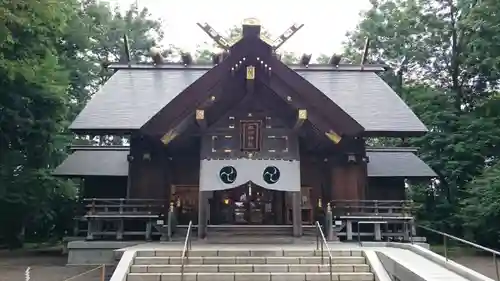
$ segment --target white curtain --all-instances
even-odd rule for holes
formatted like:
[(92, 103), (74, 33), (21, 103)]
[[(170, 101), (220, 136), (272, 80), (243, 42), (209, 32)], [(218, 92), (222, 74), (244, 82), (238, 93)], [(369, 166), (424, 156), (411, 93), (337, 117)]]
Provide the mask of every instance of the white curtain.
[[(296, 160), (291, 161), (287, 160), (262, 160), (239, 159), (235, 160), (201, 160), (200, 181), (200, 191), (224, 190), (236, 187), (246, 183), (250, 181), (267, 189), (286, 191), (300, 191), (300, 161)], [(233, 167), (236, 171), (236, 176), (231, 183), (226, 183), (222, 181), (220, 174), (221, 169), (228, 166)], [(275, 183), (269, 183), (264, 180), (264, 172), (267, 167), (269, 174), (265, 175)], [(277, 175), (279, 170), (279, 178)]]

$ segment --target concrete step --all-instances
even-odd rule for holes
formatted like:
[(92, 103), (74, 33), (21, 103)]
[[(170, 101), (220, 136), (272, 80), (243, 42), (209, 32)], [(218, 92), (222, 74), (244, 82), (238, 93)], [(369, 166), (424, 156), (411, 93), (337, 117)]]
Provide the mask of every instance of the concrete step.
[(240, 235), (236, 234), (229, 236), (224, 236), (214, 235), (208, 234), (206, 242), (210, 244), (268, 244), (279, 245), (294, 244), (294, 238), (290, 235), (286, 236), (276, 235), (266, 235), (256, 236)]
[[(278, 257), (282, 256), (301, 257), (321, 256), (322, 252), (324, 257), (330, 256), (325, 248), (323, 252), (320, 250), (283, 250), (278, 250), (189, 250), (189, 257), (267, 257)], [(180, 257), (182, 254), (182, 250), (158, 250), (156, 251), (150, 250), (138, 251), (137, 256), (140, 257), (151, 257), (155, 256), (160, 257)], [(332, 256), (362, 256), (362, 250), (333, 250), (331, 252)]]
[[(329, 258), (323, 258), (323, 263), (321, 257), (316, 256), (306, 257), (229, 257), (191, 257), (191, 256), (185, 259), (186, 264), (200, 265), (203, 264), (215, 265), (228, 264), (316, 264), (314, 265), (323, 264), (329, 264)], [(134, 261), (134, 265), (180, 265), (182, 260), (180, 256), (164, 257), (157, 256), (155, 257), (136, 257)], [(365, 264), (365, 258), (361, 256), (334, 256), (332, 259), (332, 264)]]
[[(289, 272), (301, 272), (305, 273), (310, 272), (330, 272), (330, 268), (329, 264), (322, 265), (308, 264), (231, 264), (209, 265), (203, 265), (189, 264), (184, 267), (184, 273), (211, 272), (215, 273), (220, 272), (238, 273), (249, 272), (266, 273)], [(181, 265), (133, 265), (130, 272), (135, 273), (181, 273)], [(365, 264), (333, 264), (331, 268), (332, 272), (370, 272), (370, 267)]]
[(207, 236), (209, 237), (214, 235), (230, 237), (230, 236), (239, 235), (250, 236), (254, 235), (256, 236), (275, 235), (292, 236), (293, 232), (293, 225), (209, 225), (207, 228)]
[[(329, 272), (304, 273), (290, 272), (266, 273), (208, 273), (185, 273), (182, 280), (185, 281), (324, 281), (328, 281), (332, 280), (337, 281), (374, 281), (375, 279), (373, 274), (364, 272), (346, 273), (333, 273), (331, 277)], [(181, 273), (129, 273), (126, 281), (181, 281)]]

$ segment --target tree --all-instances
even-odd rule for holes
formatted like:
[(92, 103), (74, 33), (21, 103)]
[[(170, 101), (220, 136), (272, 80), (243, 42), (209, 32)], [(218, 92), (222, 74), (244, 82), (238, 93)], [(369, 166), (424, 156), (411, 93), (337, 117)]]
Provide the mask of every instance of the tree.
[(4, 38), (0, 44), (0, 83), (3, 91), (0, 99), (0, 224), (7, 226), (0, 229), (0, 234), (12, 245), (17, 244), (18, 236), (31, 214), (51, 212), (50, 207), (45, 203), (58, 194), (65, 192), (68, 186), (65, 182), (51, 177), (49, 168), (54, 155), (58, 153), (57, 149), (61, 143), (59, 136), (64, 129), (63, 122), (66, 118), (69, 99), (66, 94), (69, 84), (68, 71), (63, 68), (58, 52), (59, 44), (77, 10), (77, 3), (69, 0), (60, 2), (51, 1), (42, 3), (34, 0), (24, 0), (16, 3), (6, 2), (2, 7), (2, 34)]
[[(67, 131), (67, 126), (102, 83), (110, 76), (102, 70), (101, 62), (120, 59), (123, 49), (122, 36), (127, 33), (129, 37), (132, 58), (138, 61), (145, 61), (146, 52), (162, 38), (161, 23), (150, 18), (147, 10), (139, 10), (133, 6), (124, 14), (110, 10), (106, 4), (93, 1), (78, 2), (71, 0), (42, 2), (33, 0), (24, 0), (5, 4), (0, 8), (2, 14), (0, 27), (3, 38), (0, 42), (0, 83), (3, 91), (0, 97), (0, 224), (8, 227), (0, 228), (0, 242), (6, 241), (13, 246), (18, 246), (22, 240), (21, 233), (33, 236), (34, 231), (46, 235), (57, 233), (61, 235), (71, 226), (72, 208), (76, 192), (73, 182), (52, 177), (51, 171), (66, 156), (66, 148), (73, 138)], [(114, 137), (105, 140), (115, 142)]]
[(316, 59), (317, 63), (322, 64), (328, 64), (330, 60), (330, 56), (329, 56), (325, 54), (320, 54)]
[[(148, 55), (150, 48), (158, 45), (163, 38), (162, 22), (158, 19), (154, 19), (146, 8), (140, 10), (137, 6), (132, 5), (123, 13), (117, 8), (112, 11), (107, 1), (85, 0), (77, 16), (72, 23), (72, 32), (67, 34), (69, 38), (67, 45), (72, 46), (71, 51), (67, 56), (66, 67), (71, 70), (72, 86), (70, 93), (73, 97), (73, 108), (68, 120), (72, 121), (100, 86), (106, 82), (113, 73), (104, 67), (111, 62), (119, 62), (125, 60), (123, 35), (127, 35), (131, 60), (135, 62), (143, 63), (149, 60)], [(80, 144), (88, 144), (103, 145), (128, 143), (120, 136), (99, 136), (95, 137), (85, 136), (78, 136), (76, 142)], [(170, 53), (170, 47), (164, 50), (165, 57)]]
[[(500, 115), (493, 111), (488, 103), (495, 94), (500, 53), (493, 35), (500, 31), (499, 19), (493, 15), (500, 11), (499, 4), (494, 1), (477, 1), (471, 0), (447, 1), (427, 0), (423, 1), (405, 0), (401, 1), (385, 0), (373, 0), (371, 9), (365, 13), (363, 18), (355, 30), (348, 33), (344, 57), (349, 61), (359, 63), (361, 51), (364, 45), (365, 37), (371, 39), (369, 62), (384, 63), (396, 68), (402, 67), (407, 70), (404, 74), (405, 87), (400, 89), (394, 72), (390, 72), (383, 77), (406, 101), (429, 128), (430, 132), (424, 137), (410, 139), (409, 144), (420, 147), (420, 154), (441, 176), (435, 195), (446, 200), (435, 200), (449, 206), (439, 217), (427, 212), (428, 218), (432, 218), (436, 221), (446, 219), (447, 224), (456, 226), (461, 224), (459, 213), (460, 203), (470, 195), (467, 188), (469, 182), (481, 174), (484, 168), (495, 163), (499, 155), (496, 146), (500, 136), (498, 127)], [(400, 65), (404, 57), (408, 60), (406, 65)]]

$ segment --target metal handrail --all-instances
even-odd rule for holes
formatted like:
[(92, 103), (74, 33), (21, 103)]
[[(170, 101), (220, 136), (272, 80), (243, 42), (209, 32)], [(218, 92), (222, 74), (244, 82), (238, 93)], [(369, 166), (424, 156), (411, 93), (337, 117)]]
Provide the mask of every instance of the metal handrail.
[(331, 252), (326, 239), (320, 224), (319, 221), (316, 221), (316, 249), (319, 250), (321, 244), (321, 263), (323, 266), (324, 256), (324, 247), (325, 245), (328, 252), (329, 258), (329, 264), (330, 280), (333, 280), (332, 261), (333, 258)]
[(181, 281), (185, 280), (184, 279), (184, 273), (185, 259), (188, 259), (189, 257), (189, 250), (190, 250), (192, 246), (191, 241), (192, 221), (190, 221), (188, 227), (184, 243), (184, 245), (181, 257)]
[(482, 250), (492, 254), (496, 272), (496, 281), (500, 281), (500, 274), (499, 270), (498, 265), (497, 255), (500, 255), (500, 252), (480, 245), (464, 239), (454, 236), (450, 234), (446, 233), (427, 227), (420, 225), (415, 225), (415, 226), (440, 235), (443, 236), (443, 241), (444, 251), (446, 261), (448, 261), (448, 255), (447, 238), (449, 238), (468, 245), (474, 247), (474, 248)]

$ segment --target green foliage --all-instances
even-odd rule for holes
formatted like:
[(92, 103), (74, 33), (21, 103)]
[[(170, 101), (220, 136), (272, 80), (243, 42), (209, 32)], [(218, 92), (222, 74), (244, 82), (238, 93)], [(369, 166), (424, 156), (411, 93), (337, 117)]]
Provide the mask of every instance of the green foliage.
[(495, 165), (486, 169), (482, 175), (474, 179), (467, 187), (467, 197), (461, 203), (462, 208), (460, 214), (464, 220), (464, 225), (480, 243), (493, 246), (497, 246), (500, 238), (500, 227), (497, 222), (500, 217), (500, 164)]
[[(147, 10), (138, 10), (134, 5), (124, 14), (111, 10), (104, 2), (71, 0), (55, 1), (22, 0), (18, 1), (3, 1), (0, 10), (0, 86), (2, 90), (0, 97), (0, 224), (7, 227), (0, 228), (0, 243), (7, 243), (12, 247), (21, 246), (25, 234), (27, 239), (45, 239), (49, 237), (62, 237), (71, 227), (77, 186), (71, 181), (53, 177), (50, 172), (66, 156), (66, 147), (72, 138), (67, 132), (67, 126), (96, 90), (110, 76), (101, 66), (102, 61), (121, 59), (123, 52), (122, 35), (128, 34), (132, 59), (143, 62), (151, 46), (156, 45), (163, 35), (160, 21), (151, 19)], [(106, 141), (116, 141), (107, 137)]]
[[(413, 185), (411, 195), (422, 206), (418, 213), (419, 221), (440, 229), (471, 236), (462, 226), (472, 227), (481, 241), (497, 242), (498, 231), (490, 222), (500, 218), (494, 210), (495, 178), (498, 168), (487, 168), (498, 163), (499, 152), (497, 147), (500, 140), (500, 113), (496, 96), (500, 62), (500, 49), (497, 44), (500, 31), (500, 3), (493, 1), (460, 0), (456, 1), (372, 0), (372, 8), (366, 12), (356, 29), (347, 34), (348, 39), (345, 43), (345, 60), (359, 63), (361, 51), (366, 37), (371, 39), (369, 58), (371, 62), (388, 64), (394, 68), (403, 70), (404, 86), (402, 90), (394, 72), (384, 73), (383, 78), (397, 91), (429, 129), (429, 133), (422, 137), (409, 139), (408, 144), (420, 148), (419, 154), (439, 175), (439, 180), (432, 185)], [(393, 140), (378, 139), (369, 141), (379, 144), (395, 145)], [(407, 62), (402, 65), (403, 57)]]

